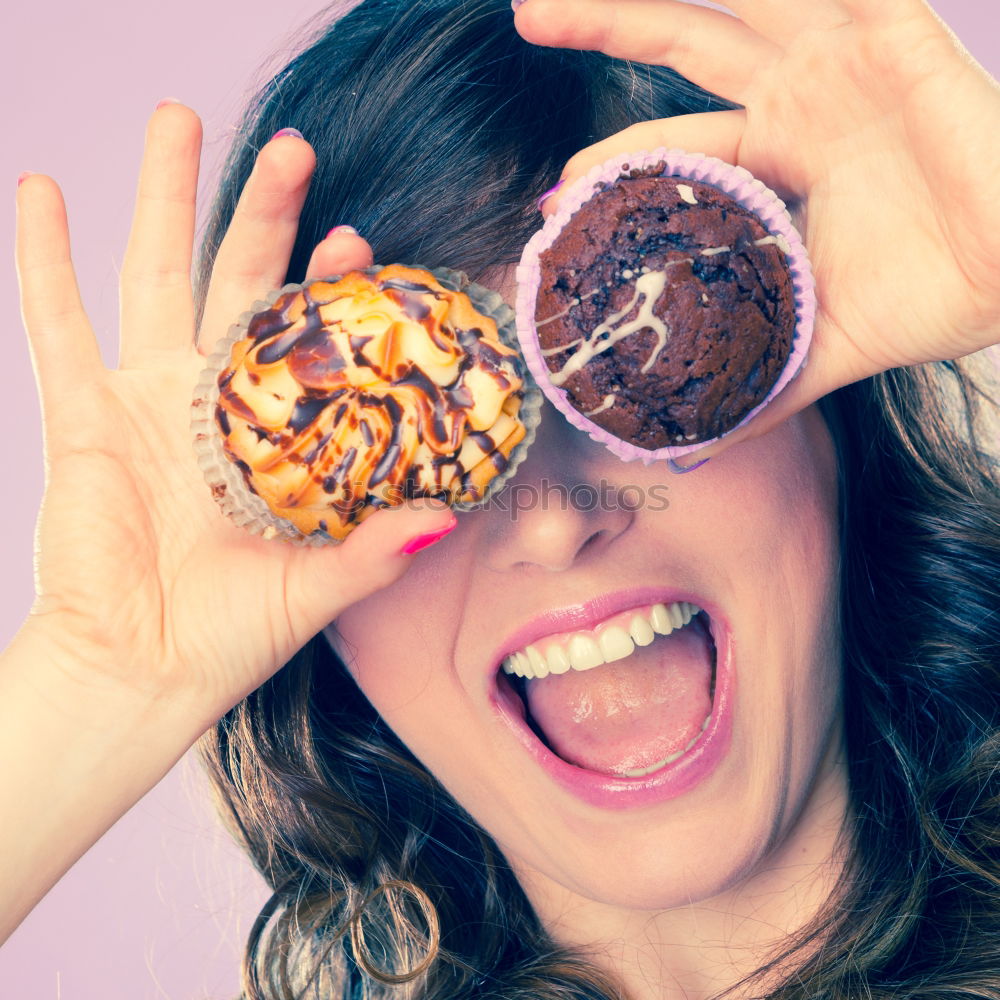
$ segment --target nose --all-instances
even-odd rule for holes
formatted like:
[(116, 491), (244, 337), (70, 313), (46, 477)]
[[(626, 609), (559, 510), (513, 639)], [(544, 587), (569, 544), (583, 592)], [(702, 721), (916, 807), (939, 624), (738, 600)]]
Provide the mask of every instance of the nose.
[(524, 462), (502, 492), (479, 515), (482, 537), (481, 560), (495, 571), (517, 570), (564, 571), (584, 559), (594, 558), (632, 525), (635, 511), (617, 502), (623, 464), (605, 448), (574, 428), (547, 402), (535, 439)]

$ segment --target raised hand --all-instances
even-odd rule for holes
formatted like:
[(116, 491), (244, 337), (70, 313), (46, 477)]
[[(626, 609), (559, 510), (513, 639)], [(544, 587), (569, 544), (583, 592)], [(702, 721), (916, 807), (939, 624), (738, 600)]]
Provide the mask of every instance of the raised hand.
[[(430, 503), (380, 511), (367, 520), (339, 547), (308, 549), (255, 537), (234, 526), (218, 510), (198, 469), (191, 440), (190, 409), (204, 354), (253, 301), (284, 282), (299, 216), (314, 165), (313, 151), (298, 135), (275, 137), (261, 152), (216, 261), (197, 344), (190, 273), (201, 131), (197, 116), (180, 105), (159, 108), (150, 122), (133, 227), (121, 273), (121, 362), (115, 371), (105, 369), (77, 292), (62, 196), (50, 178), (30, 175), (19, 187), (18, 261), (24, 313), (43, 405), (48, 475), (37, 540), (37, 600), (28, 620), (0, 659), (0, 909), (0, 943), (71, 863), (159, 779), (213, 721), (271, 674), (343, 608), (403, 574), (421, 537), (426, 543), (454, 525), (452, 512)], [(371, 249), (355, 234), (338, 232), (317, 245), (306, 277), (328, 275), (371, 263)]]
[[(808, 365), (781, 395), (744, 428), (698, 453), (699, 459), (766, 429), (835, 388), (893, 367), (961, 357), (1000, 341), (1000, 184), (1000, 90), (922, 0), (731, 0), (726, 4), (737, 16), (675, 0), (527, 0), (516, 12), (516, 27), (527, 40), (546, 45), (600, 50), (614, 56), (670, 66), (702, 86), (743, 106), (742, 110), (640, 123), (576, 155), (563, 174), (571, 180), (615, 153), (669, 146), (707, 153), (746, 167), (790, 202), (814, 266), (820, 308)], [(545, 202), (545, 212), (555, 209), (557, 195)]]
[[(121, 275), (121, 355), (117, 371), (104, 368), (77, 292), (61, 195), (50, 178), (30, 175), (20, 187), (18, 260), (25, 316), (43, 403), (49, 479), (38, 530), (38, 596), (29, 625), (68, 653), (65, 664), (77, 684), (92, 679), (156, 695), (195, 698), (203, 727), (267, 677), (345, 606), (398, 577), (410, 560), (401, 550), (409, 538), (445, 526), (453, 516), (438, 505), (387, 511), (371, 518), (342, 545), (311, 550), (252, 536), (228, 522), (216, 507), (195, 462), (189, 425), (191, 396), (207, 352), (241, 312), (270, 289), (282, 285), (314, 163), (311, 147), (296, 135), (277, 138), (263, 148), (217, 259), (196, 346), (190, 273), (201, 131), (197, 116), (180, 104), (158, 108), (149, 125), (135, 216)], [(315, 251), (311, 272), (327, 274), (372, 262), (365, 241), (349, 233), (330, 236)]]

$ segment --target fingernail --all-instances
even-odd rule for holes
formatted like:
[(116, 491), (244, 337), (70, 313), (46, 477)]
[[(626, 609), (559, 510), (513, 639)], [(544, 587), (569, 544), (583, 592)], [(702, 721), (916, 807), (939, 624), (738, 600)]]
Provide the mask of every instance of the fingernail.
[(301, 132), (294, 128), (283, 128), (277, 132), (272, 136), (272, 140), (282, 137), (295, 137), (301, 139), (305, 138), (304, 137)]
[(681, 466), (672, 459), (668, 459), (667, 463), (672, 472), (679, 474), (686, 473), (698, 468), (710, 461), (710, 457), (707, 457), (688, 466)]
[(511, 0), (511, 8), (515, 13), (519, 8), (527, 0)]
[(156, 108), (158, 110), (166, 106), (171, 105), (176, 105), (181, 103), (178, 99), (170, 97), (162, 99), (157, 103)]
[(29, 171), (25, 171), (20, 173), (17, 179), (17, 185), (18, 187), (29, 177), (33, 175), (33, 172)]
[[(545, 200), (558, 191), (565, 183), (565, 179), (561, 179), (556, 184), (541, 195), (536, 202), (536, 208), (540, 211)], [(525, 2), (525, 0), (521, 0), (521, 2)]]
[(424, 533), (411, 538), (401, 549), (401, 554), (411, 555), (434, 544), (451, 532), (457, 524), (457, 518), (452, 513), (450, 522), (435, 531)]
[(358, 231), (350, 225), (338, 225), (330, 230), (326, 235), (325, 239), (337, 234), (359, 235)]

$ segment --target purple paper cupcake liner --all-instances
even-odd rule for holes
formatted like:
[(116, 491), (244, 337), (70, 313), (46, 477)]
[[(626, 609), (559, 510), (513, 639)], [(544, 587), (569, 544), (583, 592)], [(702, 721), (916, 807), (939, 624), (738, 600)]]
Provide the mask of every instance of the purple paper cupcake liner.
[[(191, 410), (191, 427), (198, 464), (219, 507), (234, 523), (252, 533), (268, 538), (279, 538), (299, 546), (339, 545), (341, 540), (320, 533), (304, 534), (293, 524), (273, 513), (265, 501), (248, 488), (241, 472), (225, 453), (215, 416), (219, 395), (218, 375), (229, 365), (233, 345), (244, 337), (250, 322), (256, 314), (271, 308), (282, 295), (299, 292), (311, 282), (291, 283), (271, 292), (242, 313), (207, 357), (195, 390)], [(428, 271), (445, 287), (465, 294), (479, 312), (496, 320), (499, 337), (509, 347), (518, 349), (515, 314), (499, 293), (470, 281), (464, 272), (420, 265), (404, 265)], [(529, 373), (525, 370), (522, 402), (518, 415), (525, 427), (525, 436), (513, 450), (505, 470), (491, 479), (482, 500), (451, 503), (452, 510), (467, 511), (483, 506), (513, 477), (534, 440), (541, 417), (542, 394)], [(377, 274), (386, 264), (360, 269), (369, 275)], [(318, 280), (335, 281), (344, 276), (339, 275)]]
[[(746, 170), (713, 157), (661, 147), (652, 151), (619, 155), (596, 166), (563, 191), (558, 209), (527, 243), (516, 271), (517, 285), (516, 311), (518, 339), (529, 371), (547, 398), (572, 424), (609, 449), (624, 462), (639, 460), (645, 464), (677, 458), (704, 448), (747, 423), (777, 395), (781, 392), (805, 365), (815, 320), (816, 306), (814, 279), (804, 246), (781, 199)], [(628, 171), (645, 169), (662, 164), (661, 175), (693, 180), (714, 186), (754, 213), (785, 254), (793, 283), (796, 320), (790, 354), (778, 379), (765, 398), (722, 436), (693, 443), (650, 450), (628, 443), (587, 418), (569, 402), (566, 391), (552, 384), (535, 327), (535, 306), (540, 280), (539, 255), (550, 247), (574, 213), (596, 193), (599, 185), (612, 183)]]

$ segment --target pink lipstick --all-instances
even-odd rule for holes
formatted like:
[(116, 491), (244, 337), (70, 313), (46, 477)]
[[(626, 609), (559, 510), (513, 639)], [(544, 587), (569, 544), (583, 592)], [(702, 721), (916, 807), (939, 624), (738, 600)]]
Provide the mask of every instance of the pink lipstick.
[[(497, 649), (492, 660), (491, 702), (519, 745), (550, 779), (573, 796), (596, 807), (616, 809), (637, 808), (662, 802), (684, 794), (709, 778), (730, 748), (733, 723), (733, 632), (719, 610), (692, 593), (652, 588), (640, 588), (610, 594), (579, 604), (574, 604), (537, 616), (511, 634)], [(590, 629), (623, 612), (656, 603), (671, 604), (683, 602), (694, 604), (708, 616), (708, 632), (714, 647), (712, 708), (703, 730), (679, 756), (637, 777), (602, 772), (568, 762), (552, 750), (529, 714), (525, 703), (517, 689), (517, 680), (503, 676), (498, 665), (509, 654), (558, 633)]]

